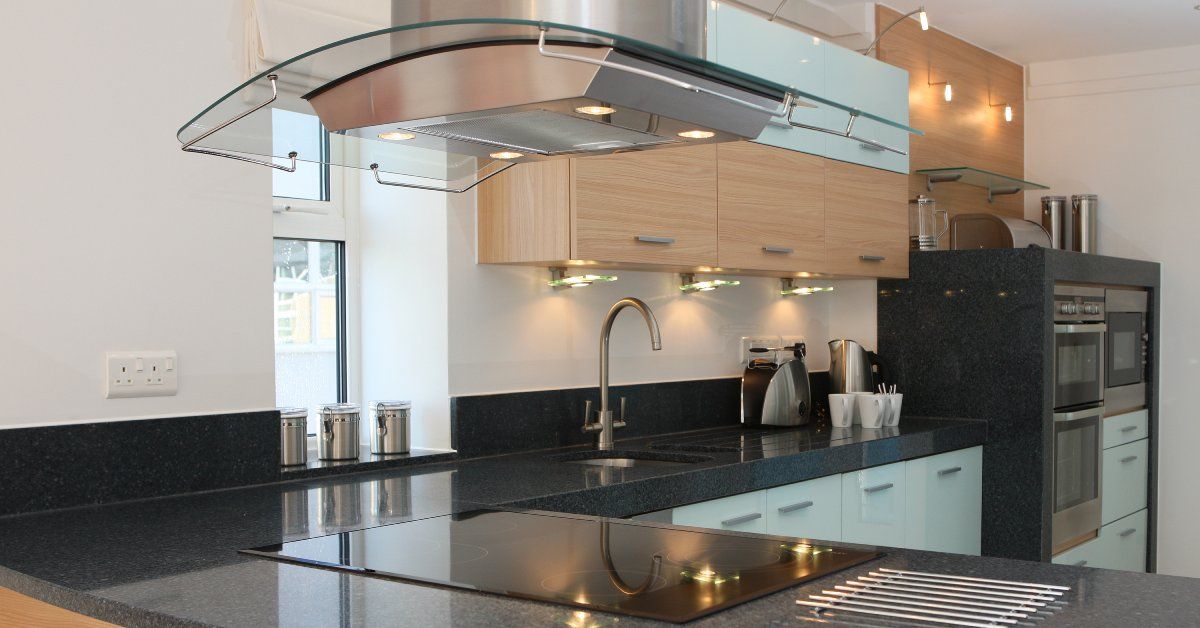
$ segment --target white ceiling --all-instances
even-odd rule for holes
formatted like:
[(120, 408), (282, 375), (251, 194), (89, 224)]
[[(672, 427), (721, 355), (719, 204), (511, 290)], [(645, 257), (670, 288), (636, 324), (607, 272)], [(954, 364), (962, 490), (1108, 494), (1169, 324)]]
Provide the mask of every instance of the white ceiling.
[[(925, 5), (932, 26), (1014, 61), (1024, 64), (1035, 62), (1200, 44), (1200, 10), (1193, 9), (1200, 0), (890, 0), (883, 3), (903, 12)], [(844, 0), (825, 0), (825, 4), (844, 4)]]

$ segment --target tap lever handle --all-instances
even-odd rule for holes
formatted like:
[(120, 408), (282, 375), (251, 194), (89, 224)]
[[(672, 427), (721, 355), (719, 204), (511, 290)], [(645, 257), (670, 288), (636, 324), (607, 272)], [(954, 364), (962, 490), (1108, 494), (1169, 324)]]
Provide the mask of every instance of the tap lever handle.
[(626, 412), (627, 402), (626, 397), (620, 397), (620, 411), (619, 418), (613, 420), (613, 428), (616, 429), (626, 427)]
[(601, 422), (592, 420), (592, 410), (593, 402), (590, 400), (585, 400), (585, 411), (583, 425), (581, 429), (585, 433), (601, 430)]
[(626, 397), (620, 397), (620, 414), (619, 416), (620, 420), (624, 421), (626, 417), (627, 400)]

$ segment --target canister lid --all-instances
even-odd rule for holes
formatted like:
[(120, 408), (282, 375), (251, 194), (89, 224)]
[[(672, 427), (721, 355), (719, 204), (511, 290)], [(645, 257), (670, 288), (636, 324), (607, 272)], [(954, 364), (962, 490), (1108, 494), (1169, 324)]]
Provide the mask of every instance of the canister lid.
[(411, 401), (377, 401), (374, 405), (375, 410), (378, 412), (383, 412), (395, 410), (411, 409)]
[(360, 414), (360, 405), (353, 403), (339, 403), (335, 404), (329, 404), (321, 406), (321, 416), (339, 416), (356, 415)]
[(1050, 195), (1048, 196), (1042, 196), (1041, 199), (1042, 203), (1049, 202), (1055, 202), (1053, 201), (1066, 202), (1066, 196)]
[(1074, 202), (1074, 200), (1095, 200), (1099, 197), (1095, 194), (1077, 194), (1072, 196), (1071, 198)]
[(296, 407), (282, 407), (277, 409), (280, 413), (281, 420), (307, 419), (309, 412), (308, 408)]

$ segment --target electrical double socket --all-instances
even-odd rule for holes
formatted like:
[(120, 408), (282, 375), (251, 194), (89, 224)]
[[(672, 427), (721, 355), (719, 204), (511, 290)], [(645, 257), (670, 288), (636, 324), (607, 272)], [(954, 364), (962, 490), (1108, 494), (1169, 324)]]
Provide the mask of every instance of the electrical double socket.
[(778, 336), (745, 336), (741, 338), (741, 344), (740, 361), (743, 367), (747, 365), (752, 358), (774, 358), (775, 356), (771, 354), (751, 353), (750, 348), (763, 348), (776, 347), (780, 346), (781, 338)]
[(178, 360), (175, 350), (155, 351), (111, 352), (106, 353), (106, 398), (119, 398), (165, 396), (175, 396), (178, 388)]

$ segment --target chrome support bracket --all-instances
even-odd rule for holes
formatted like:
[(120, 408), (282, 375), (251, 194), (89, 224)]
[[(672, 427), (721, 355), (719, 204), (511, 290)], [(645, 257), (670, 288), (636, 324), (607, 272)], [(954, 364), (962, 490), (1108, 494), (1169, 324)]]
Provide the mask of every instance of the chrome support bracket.
[(850, 112), (848, 123), (844, 131), (815, 126), (793, 121), (792, 116), (793, 109), (789, 107), (786, 119), (790, 126), (846, 138), (859, 142), (866, 148), (873, 150), (887, 151), (906, 156), (907, 152), (876, 141), (853, 135), (853, 126), (860, 113), (856, 111)]
[(992, 203), (995, 196), (1016, 194), (1021, 191), (1020, 187), (1013, 186), (1011, 187), (1006, 187), (988, 188), (988, 202)]
[(962, 174), (956, 174), (938, 175), (926, 174), (927, 179), (926, 188), (928, 192), (932, 192), (935, 183), (954, 182), (958, 181), (962, 178)]
[(435, 191), (450, 193), (460, 193), (468, 191), (480, 183), (506, 170), (516, 164), (510, 163), (484, 176), (464, 187), (460, 188), (448, 188), (400, 182), (396, 181), (385, 181), (380, 176), (380, 168), (378, 163), (372, 163), (370, 167), (377, 183), (382, 185), (408, 188), (413, 189)]
[(272, 97), (266, 101), (221, 123), (182, 145), (183, 152), (188, 152), (228, 158), (266, 166), (286, 172), (296, 172), (298, 152), (294, 151), (289, 152), (290, 166), (279, 165), (274, 162), (216, 150), (199, 148), (194, 148), (194, 145), (210, 136), (273, 103), (278, 98), (277, 84), (278, 76), (273, 74), (267, 77), (271, 83)]

